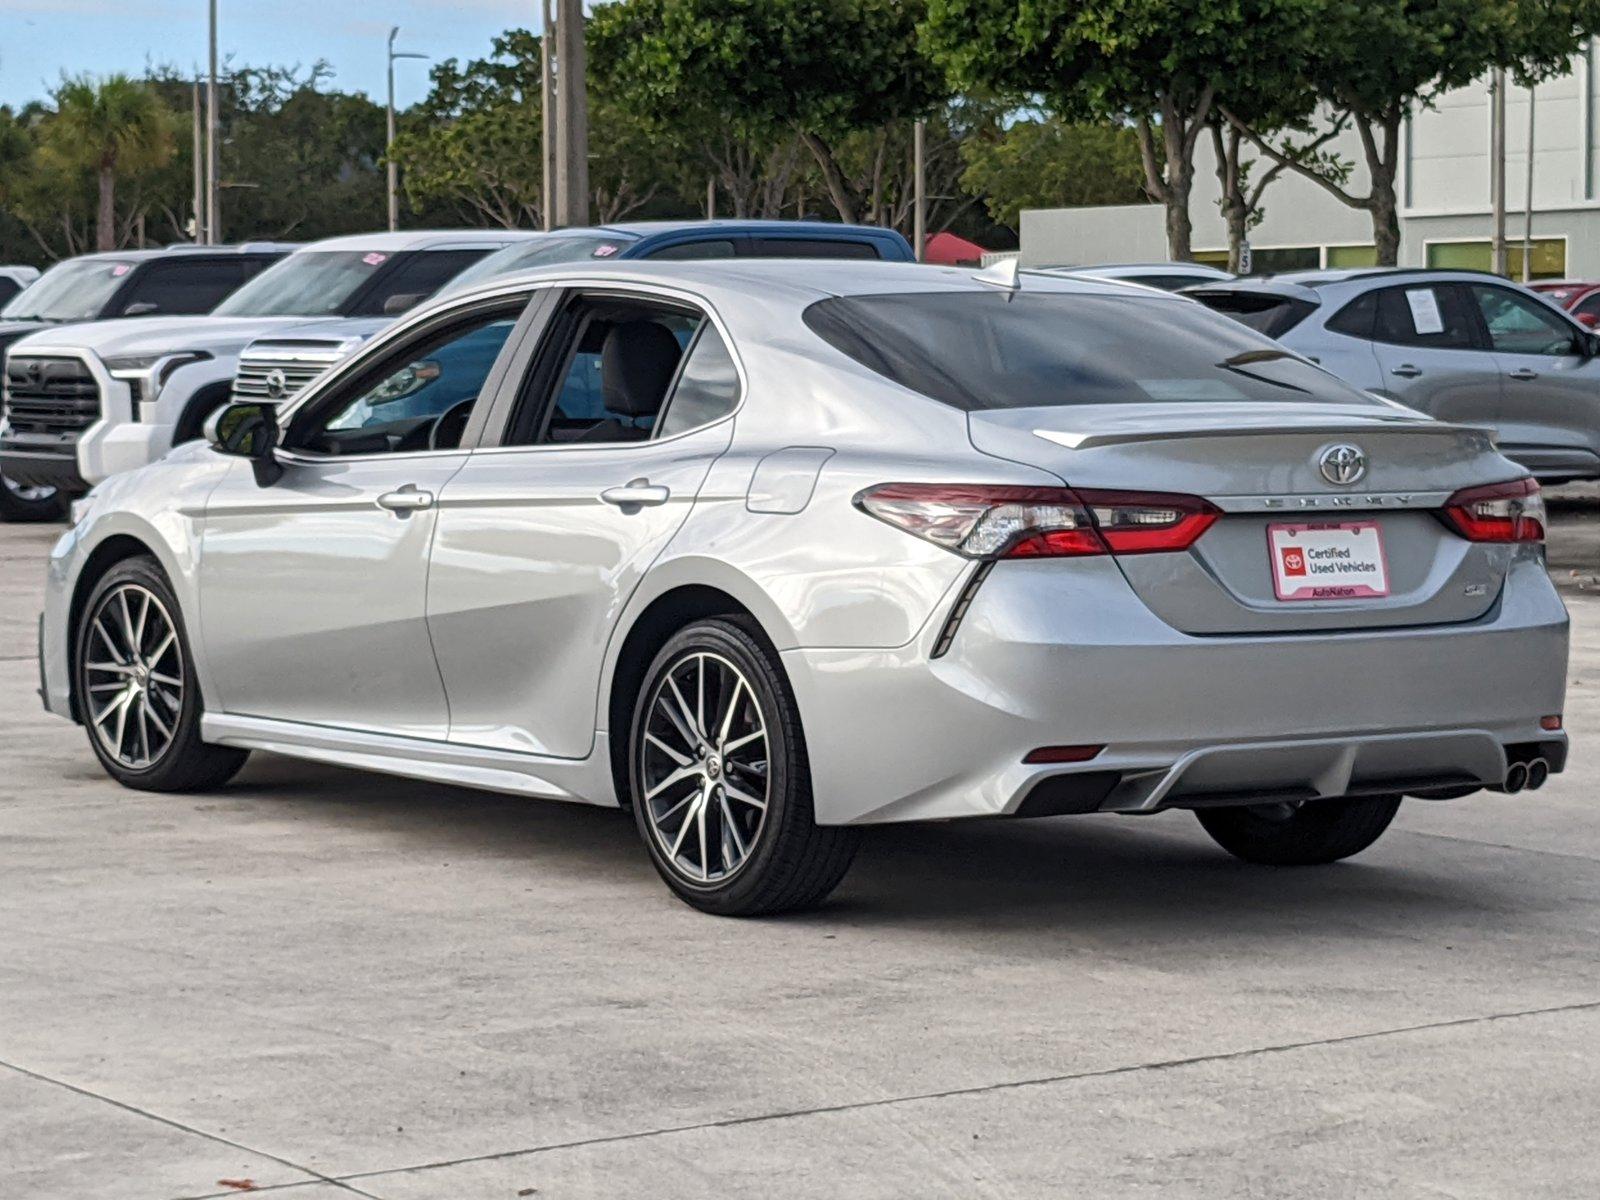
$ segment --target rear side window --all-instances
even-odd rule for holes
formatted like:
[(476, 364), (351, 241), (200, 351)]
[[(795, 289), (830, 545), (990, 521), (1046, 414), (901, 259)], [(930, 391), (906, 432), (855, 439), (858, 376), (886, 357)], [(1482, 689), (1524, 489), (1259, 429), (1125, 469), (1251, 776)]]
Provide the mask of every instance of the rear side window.
[(1326, 323), (1327, 330), (1371, 341), (1374, 335), (1378, 304), (1377, 293), (1369, 291), (1350, 302)]
[(490, 248), (481, 248), (416, 252), (396, 266), (378, 281), (377, 286), (361, 300), (356, 310), (348, 315), (361, 316), (393, 315), (397, 310), (390, 307), (390, 302), (402, 297), (410, 298), (410, 304), (418, 303), (431, 296), (450, 280), (469, 266), (488, 255)]
[(1187, 294), (1214, 311), (1221, 313), (1250, 328), (1271, 337), (1280, 337), (1305, 319), (1317, 307), (1314, 303), (1298, 298), (1263, 292), (1190, 290)]
[(1475, 344), (1474, 321), (1461, 289), (1453, 285), (1415, 285), (1382, 289), (1378, 293), (1375, 340), (1391, 344), (1442, 349), (1472, 349)]
[(759, 237), (751, 240), (749, 253), (753, 256), (776, 258), (812, 258), (874, 260), (881, 258), (878, 249), (870, 242), (838, 239), (816, 239)]
[(1155, 296), (1056, 293), (1010, 294), (985, 290), (838, 297), (815, 302), (803, 314), (809, 328), (845, 355), (902, 386), (965, 411), (1102, 404), (1332, 401), (1346, 403), (1378, 403), (1273, 343), (1199, 306)]
[(683, 365), (675, 388), (668, 402), (657, 436), (668, 437), (709, 423), (730, 414), (737, 405), (739, 394), (739, 381), (736, 369), (727, 347), (714, 325), (704, 321)]
[(0, 306), (7, 302), (22, 290), (21, 285), (13, 279), (7, 276), (0, 276)]
[(695, 260), (727, 258), (735, 256), (735, 245), (731, 240), (723, 239), (686, 242), (665, 247), (646, 256), (658, 260)]

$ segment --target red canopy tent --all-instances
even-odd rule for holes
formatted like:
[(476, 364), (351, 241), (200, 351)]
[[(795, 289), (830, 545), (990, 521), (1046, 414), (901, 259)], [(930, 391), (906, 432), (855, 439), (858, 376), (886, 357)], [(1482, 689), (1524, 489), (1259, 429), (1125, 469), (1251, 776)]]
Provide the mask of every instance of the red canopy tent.
[(941, 265), (978, 266), (986, 250), (975, 243), (948, 232), (940, 232), (927, 239), (924, 258), (927, 263)]

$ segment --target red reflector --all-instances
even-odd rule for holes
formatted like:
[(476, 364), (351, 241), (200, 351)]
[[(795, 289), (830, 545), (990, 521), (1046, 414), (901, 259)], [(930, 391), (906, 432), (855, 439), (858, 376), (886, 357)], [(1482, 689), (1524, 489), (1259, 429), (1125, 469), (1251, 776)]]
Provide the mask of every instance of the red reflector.
[(1461, 490), (1450, 497), (1442, 511), (1445, 520), (1469, 541), (1496, 543), (1543, 542), (1545, 535), (1544, 525), (1545, 509), (1538, 483), (1530, 476), (1513, 481)]
[(1540, 722), (1541, 729), (1548, 731), (1560, 731), (1563, 727), (1563, 718), (1561, 714), (1554, 714), (1541, 717)]
[(1087, 761), (1094, 758), (1104, 749), (1104, 745), (1064, 745), (1038, 748), (1028, 753), (1023, 761), (1028, 764), (1072, 763)]

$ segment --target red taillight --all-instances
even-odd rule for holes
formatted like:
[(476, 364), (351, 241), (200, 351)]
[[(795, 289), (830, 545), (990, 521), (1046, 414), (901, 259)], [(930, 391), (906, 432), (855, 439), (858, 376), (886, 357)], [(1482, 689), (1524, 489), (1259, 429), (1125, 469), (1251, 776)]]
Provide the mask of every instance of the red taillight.
[(896, 483), (869, 488), (856, 496), (856, 504), (869, 514), (952, 551), (977, 559), (1062, 557), (1178, 551), (1189, 548), (1220, 515), (1219, 510), (1200, 497), (1159, 493), (998, 486)]
[(1541, 729), (1545, 731), (1560, 731), (1563, 727), (1563, 718), (1561, 714), (1552, 714), (1541, 717), (1540, 722)]
[(1545, 536), (1545, 508), (1537, 482), (1531, 476), (1509, 482), (1465, 489), (1450, 497), (1441, 511), (1447, 522), (1466, 539), (1476, 542), (1497, 543), (1542, 542)]

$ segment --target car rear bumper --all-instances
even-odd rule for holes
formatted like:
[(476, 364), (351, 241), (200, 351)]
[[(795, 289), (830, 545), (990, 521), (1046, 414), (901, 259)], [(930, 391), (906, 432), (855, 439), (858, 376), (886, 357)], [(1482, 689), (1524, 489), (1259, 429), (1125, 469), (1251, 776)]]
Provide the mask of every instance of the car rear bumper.
[[(799, 701), (810, 753), (817, 815), (823, 823), (857, 823), (1070, 811), (1150, 812), (1169, 807), (1340, 796), (1365, 791), (1436, 792), (1499, 783), (1510, 758), (1547, 744), (1555, 770), (1565, 762), (1564, 735), (1541, 728), (1540, 719), (1563, 711), (1569, 620), (1537, 554), (1518, 557), (1497, 603), (1481, 620), (1454, 625), (1282, 636), (1187, 636), (1171, 628), (1135, 598), (1112, 561), (1005, 563), (986, 578), (943, 657), (931, 657), (946, 617), (941, 611), (913, 644), (892, 650), (797, 649), (783, 655)], [(1027, 765), (1022, 759), (1038, 747), (1104, 746), (1090, 761), (1067, 765)]]

